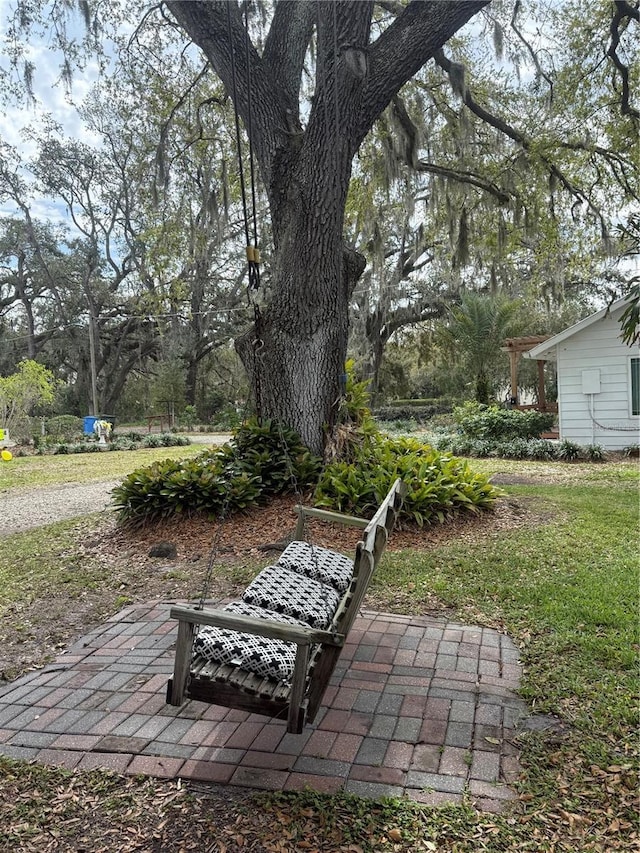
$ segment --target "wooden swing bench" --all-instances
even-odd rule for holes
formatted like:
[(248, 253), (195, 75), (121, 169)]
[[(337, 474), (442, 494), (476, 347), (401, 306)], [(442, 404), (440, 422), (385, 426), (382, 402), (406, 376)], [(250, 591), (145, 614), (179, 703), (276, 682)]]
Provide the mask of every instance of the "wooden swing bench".
[[(370, 520), (303, 506), (296, 507), (298, 514), (295, 541), (289, 544), (275, 566), (263, 570), (247, 589), (236, 611), (185, 606), (172, 607), (169, 615), (179, 623), (173, 675), (167, 686), (167, 703), (177, 706), (190, 699), (285, 719), (288, 732), (301, 733), (306, 722), (313, 722), (346, 639), (362, 604), (371, 579), (379, 563), (402, 505), (407, 486), (397, 479)], [(290, 659), (290, 677), (273, 677), (260, 672), (263, 661), (250, 660), (251, 668), (238, 659), (220, 663), (204, 653), (208, 637), (213, 632), (222, 645), (244, 638), (250, 647), (254, 637), (258, 643), (253, 657), (260, 656), (260, 646), (274, 641), (279, 649), (286, 643)], [(340, 593), (332, 587), (326, 597), (332, 613), (324, 627), (315, 627), (284, 615), (291, 612), (288, 599), (305, 598), (307, 588), (311, 599), (316, 588), (329, 586), (318, 582), (318, 572), (325, 581), (326, 569), (335, 566), (342, 572), (341, 583), (345, 590)], [(304, 541), (307, 517), (359, 528), (363, 531), (352, 559)], [(272, 606), (258, 617), (244, 615), (246, 597), (263, 575), (266, 580), (288, 575), (292, 554), (296, 572), (294, 583), (285, 583), (274, 591), (281, 605), (275, 614)]]

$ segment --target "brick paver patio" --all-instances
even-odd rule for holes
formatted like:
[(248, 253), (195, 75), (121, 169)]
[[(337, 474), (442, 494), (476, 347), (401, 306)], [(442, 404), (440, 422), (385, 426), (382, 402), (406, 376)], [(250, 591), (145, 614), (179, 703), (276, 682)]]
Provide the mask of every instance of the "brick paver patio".
[(499, 811), (515, 795), (510, 785), (520, 773), (515, 739), (517, 722), (527, 714), (526, 705), (516, 694), (521, 673), (517, 650), (509, 638), (491, 629), (466, 626), (441, 619), (363, 612), (353, 627), (316, 722), (300, 735), (287, 734), (284, 722), (192, 701), (179, 709), (165, 704), (165, 686), (172, 669), (176, 624), (169, 619), (169, 602), (129, 607), (73, 645), (53, 663), (0, 689), (0, 753), (11, 757), (80, 769), (103, 768), (122, 773), (186, 779), (263, 789), (292, 790), (308, 787), (325, 793), (343, 789), (365, 797), (404, 796), (425, 804), (457, 802), (468, 796), (480, 810)]

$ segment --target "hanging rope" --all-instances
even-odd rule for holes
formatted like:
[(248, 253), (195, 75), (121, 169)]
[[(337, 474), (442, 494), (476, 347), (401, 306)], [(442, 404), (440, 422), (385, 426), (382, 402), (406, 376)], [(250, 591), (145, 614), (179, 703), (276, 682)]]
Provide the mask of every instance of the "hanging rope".
[(257, 290), (260, 285), (260, 255), (258, 247), (257, 224), (257, 211), (254, 161), (252, 141), (252, 106), (250, 44), (248, 26), (248, 2), (245, 6), (245, 47), (247, 90), (247, 129), (249, 144), (250, 178), (252, 205), (253, 235), (255, 241), (251, 241), (246, 187), (245, 182), (239, 112), (237, 107), (238, 95), (235, 54), (231, 16), (231, 4), (229, 0), (226, 5), (227, 13), (227, 30), (231, 63), (232, 95), (234, 111), (238, 165), (242, 200), (249, 282), (249, 290)]
[(252, 102), (251, 67), (248, 8), (249, 10), (249, 2), (245, 3), (245, 52), (247, 71), (247, 89), (248, 111), (247, 129), (249, 149), (250, 180), (252, 204), (253, 236), (254, 240), (253, 247), (254, 279), (255, 277), (254, 289), (258, 289), (260, 282), (260, 273), (259, 268), (260, 258), (258, 246), (257, 217), (256, 186), (253, 145), (252, 118), (253, 111)]

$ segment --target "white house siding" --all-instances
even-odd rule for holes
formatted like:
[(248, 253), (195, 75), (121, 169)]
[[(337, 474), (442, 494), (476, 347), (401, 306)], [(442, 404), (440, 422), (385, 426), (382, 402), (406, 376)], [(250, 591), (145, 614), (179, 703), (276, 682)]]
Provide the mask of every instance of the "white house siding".
[[(559, 425), (560, 437), (584, 445), (595, 444), (609, 450), (621, 450), (631, 445), (638, 444), (640, 439), (640, 417), (631, 417), (630, 358), (640, 356), (640, 348), (627, 346), (619, 339), (621, 309), (594, 322), (557, 345), (558, 397), (560, 403)], [(583, 394), (583, 371), (599, 371), (600, 393)]]

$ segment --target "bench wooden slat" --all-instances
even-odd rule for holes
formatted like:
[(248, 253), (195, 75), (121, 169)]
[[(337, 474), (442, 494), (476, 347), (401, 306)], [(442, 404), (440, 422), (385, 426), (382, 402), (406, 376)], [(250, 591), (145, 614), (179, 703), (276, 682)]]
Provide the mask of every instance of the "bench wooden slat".
[(370, 521), (358, 517), (312, 507), (308, 507), (301, 505), (296, 505), (295, 509), (298, 515), (298, 520), (296, 528), (296, 539), (301, 542), (305, 536), (305, 522), (306, 518), (315, 518), (330, 523), (334, 523), (357, 528), (362, 529), (366, 528)]

